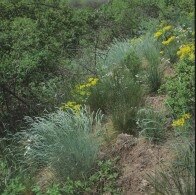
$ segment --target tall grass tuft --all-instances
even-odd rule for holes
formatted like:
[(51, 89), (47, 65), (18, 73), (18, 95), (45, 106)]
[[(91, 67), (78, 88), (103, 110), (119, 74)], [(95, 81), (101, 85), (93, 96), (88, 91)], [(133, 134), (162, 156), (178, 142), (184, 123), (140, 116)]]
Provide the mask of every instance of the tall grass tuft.
[(142, 98), (143, 92), (142, 86), (140, 82), (141, 78), (140, 72), (142, 63), (140, 57), (135, 50), (135, 44), (130, 43), (127, 39), (123, 41), (115, 41), (111, 46), (105, 61), (104, 60), (105, 65), (103, 65), (105, 74), (102, 75), (97, 85), (92, 89), (91, 94), (88, 99), (88, 103), (92, 109), (96, 110), (100, 108), (102, 110), (111, 116), (113, 124), (116, 130), (120, 132), (124, 132), (134, 134), (136, 125), (136, 117), (137, 109), (140, 107)]
[(43, 117), (38, 117), (34, 119), (26, 116), (26, 120), (29, 124), (29, 128), (22, 132), (18, 134), (25, 148), (24, 152), (25, 162), (29, 164), (29, 168), (37, 166), (35, 168), (46, 167), (51, 168), (57, 178), (63, 181), (68, 177), (72, 179), (80, 178), (85, 176), (90, 170), (96, 159), (99, 147), (98, 135), (97, 134), (100, 129), (101, 125), (102, 115), (100, 111), (96, 113), (89, 114), (86, 108), (82, 108), (80, 112), (76, 113), (71, 110), (63, 111), (58, 111), (55, 113), (49, 114)]
[(125, 70), (116, 70), (114, 73), (113, 82), (113, 86), (111, 87), (110, 98), (109, 97), (110, 102), (109, 102), (112, 118), (113, 124), (116, 130), (122, 132), (126, 133), (135, 134), (136, 120), (136, 114), (141, 104), (142, 97), (143, 91), (141, 86), (139, 82), (138, 82), (133, 78), (129, 72), (122, 72)]
[(150, 183), (154, 186), (155, 192), (155, 194), (174, 195), (174, 194), (185, 195), (194, 195), (195, 193), (195, 143), (190, 142), (188, 139), (183, 138), (180, 142), (175, 143), (173, 149), (174, 149), (174, 153), (176, 156), (169, 166), (162, 166), (157, 172), (154, 176), (150, 175), (149, 174), (149, 179)]
[(100, 108), (104, 110), (107, 114), (111, 116), (112, 121), (115, 128), (118, 132), (124, 132), (128, 133), (133, 134), (135, 133), (136, 121), (136, 115), (137, 111), (141, 104), (142, 100), (143, 91), (141, 86), (138, 80), (133, 77), (129, 70), (125, 67), (121, 66), (113, 70), (111, 74), (101, 79), (99, 83), (93, 89), (91, 95), (88, 100), (89, 105), (90, 104), (91, 108), (96, 109)]
[(154, 110), (151, 108), (141, 108), (137, 113), (137, 123), (139, 127), (141, 130), (139, 134), (143, 136), (149, 140), (153, 142), (160, 142), (164, 140), (165, 136), (165, 117), (159, 110), (159, 112)]
[(131, 47), (131, 44), (126, 40), (114, 40), (114, 41), (109, 48), (108, 54), (106, 60), (106, 64), (111, 64), (111, 65), (115, 64), (119, 64), (124, 58), (129, 51)]
[(160, 51), (153, 37), (146, 35), (146, 37), (144, 37), (142, 42), (139, 47), (142, 54), (144, 58), (147, 62), (147, 68), (146, 66), (147, 74), (147, 79), (150, 90), (150, 92), (157, 92), (157, 91), (160, 87), (162, 82), (163, 72), (161, 66)]

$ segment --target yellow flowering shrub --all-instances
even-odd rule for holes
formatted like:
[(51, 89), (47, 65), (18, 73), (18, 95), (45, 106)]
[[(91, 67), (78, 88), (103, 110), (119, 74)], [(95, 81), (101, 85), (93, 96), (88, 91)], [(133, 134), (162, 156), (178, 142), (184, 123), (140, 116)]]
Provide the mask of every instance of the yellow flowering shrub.
[(172, 29), (172, 26), (170, 25), (163, 27), (163, 31), (165, 32), (168, 31)]
[(191, 118), (191, 114), (187, 113), (182, 115), (181, 116), (179, 119), (173, 121), (172, 126), (173, 128), (174, 126), (174, 129), (176, 136), (181, 135), (186, 136), (190, 136), (188, 135), (192, 134), (192, 124), (191, 120), (188, 120)]
[(88, 83), (92, 86), (96, 85), (99, 79), (97, 78), (89, 78), (88, 81)]
[(185, 44), (187, 45), (182, 45), (177, 52), (177, 54), (181, 60), (187, 58), (192, 61), (194, 61), (195, 57), (194, 51), (195, 52), (194, 44)]
[(178, 34), (175, 33), (175, 28), (173, 26), (169, 25), (165, 24), (167, 23), (162, 23), (158, 28), (157, 32), (153, 34), (155, 35), (153, 36), (157, 39), (157, 43), (160, 48), (161, 52), (159, 53), (163, 56), (164, 54), (164, 58), (169, 60), (170, 63), (174, 63), (177, 59), (177, 57), (176, 53), (179, 46), (179, 45), (177, 37)]
[(175, 36), (171, 36), (171, 37), (167, 39), (167, 40), (162, 42), (163, 45), (168, 45), (173, 41), (175, 40)]
[[(75, 98), (79, 100), (79, 102), (84, 102), (85, 98), (86, 98), (90, 95), (90, 91), (89, 91), (91, 87), (96, 85), (99, 79), (97, 78), (96, 78), (90, 77), (92, 78), (88, 78), (87, 82), (85, 83), (80, 84), (75, 86), (75, 89), (73, 91), (74, 95), (79, 96), (79, 97)], [(68, 109), (72, 109), (75, 113), (78, 113), (79, 112), (81, 108), (81, 104), (76, 103), (78, 102), (72, 101), (68, 101), (67, 103), (61, 104), (63, 105), (59, 108), (64, 111)]]
[(63, 104), (60, 108), (60, 109), (64, 111), (68, 109), (72, 109), (75, 113), (78, 113), (80, 111), (81, 107), (81, 105), (76, 103), (77, 102), (72, 101), (68, 101), (68, 102)]
[(154, 37), (157, 38), (159, 38), (163, 33), (161, 30), (159, 32), (158, 30), (155, 34), (154, 32)]
[(191, 117), (192, 116), (188, 113), (181, 116), (185, 119), (190, 119)]
[(155, 33), (154, 32), (154, 37), (157, 38), (158, 38), (166, 32), (172, 29), (172, 26), (170, 25), (168, 25), (159, 30)]
[(75, 89), (75, 93), (82, 96), (89, 96), (90, 94), (89, 89), (97, 84), (97, 83), (99, 79), (97, 78), (89, 77), (91, 78), (88, 78), (87, 82), (82, 84), (76, 85)]
[(185, 119), (183, 118), (179, 118), (181, 119), (175, 120), (173, 121), (172, 125), (173, 127), (182, 126), (185, 124)]
[(184, 125), (186, 121), (186, 120), (191, 118), (191, 115), (188, 113), (183, 115), (182, 114), (181, 118), (178, 119), (173, 121), (172, 126), (175, 127), (184, 126)]
[[(74, 88), (73, 93), (77, 98), (76, 99), (78, 98), (79, 102), (81, 101), (82, 102), (90, 95), (90, 91), (89, 91), (91, 87), (95, 86), (99, 80), (100, 79), (91, 77), (89, 78), (88, 79), (86, 83), (83, 83), (75, 86), (75, 90)], [(68, 101), (67, 103), (61, 104), (63, 105), (59, 108), (62, 110), (72, 109), (75, 113), (78, 113), (79, 112), (81, 108), (81, 104), (76, 103), (78, 102), (72, 101)]]

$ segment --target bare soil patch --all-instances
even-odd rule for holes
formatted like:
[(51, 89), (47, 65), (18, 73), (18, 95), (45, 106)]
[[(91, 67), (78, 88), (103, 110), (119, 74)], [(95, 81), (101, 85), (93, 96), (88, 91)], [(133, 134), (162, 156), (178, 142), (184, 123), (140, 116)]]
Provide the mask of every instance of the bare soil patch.
[(167, 142), (161, 145), (156, 145), (151, 143), (143, 138), (134, 138), (133, 136), (126, 134), (119, 134), (114, 145), (107, 149), (107, 153), (105, 153), (105, 156), (119, 157), (118, 166), (121, 171), (121, 175), (117, 181), (118, 186), (122, 189), (122, 195), (147, 195), (153, 193), (153, 187), (149, 183), (147, 177), (148, 174), (154, 174), (158, 168), (161, 163), (169, 163), (173, 157), (169, 147), (170, 144)]

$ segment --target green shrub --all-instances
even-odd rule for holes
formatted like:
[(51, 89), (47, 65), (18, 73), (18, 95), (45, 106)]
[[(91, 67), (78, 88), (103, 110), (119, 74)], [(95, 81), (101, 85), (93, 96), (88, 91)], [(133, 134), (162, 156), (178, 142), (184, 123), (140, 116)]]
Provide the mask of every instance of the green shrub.
[(87, 100), (88, 105), (90, 106), (91, 110), (96, 111), (99, 109), (103, 111), (104, 113), (108, 113), (109, 112), (108, 103), (109, 99), (108, 94), (110, 90), (110, 81), (109, 83), (108, 78), (103, 78), (101, 79), (100, 79), (96, 86), (92, 87), (90, 91), (90, 95)]
[(173, 77), (169, 77), (163, 87), (168, 95), (168, 100), (167, 98), (166, 104), (168, 105), (175, 117), (181, 115), (185, 113), (192, 113), (194, 110), (194, 102), (195, 104), (194, 95), (195, 88), (194, 79), (194, 62), (192, 61), (186, 60), (182, 60), (175, 64), (175, 68), (176, 72), (174, 76)]
[(116, 165), (116, 161), (118, 160), (116, 157), (116, 159), (100, 161), (99, 160), (97, 169), (94, 174), (90, 176), (89, 181), (92, 190), (92, 187), (96, 189), (96, 193), (101, 194), (105, 193), (116, 194), (116, 195), (121, 194), (120, 192), (120, 188), (117, 187), (117, 185), (116, 181), (119, 176), (119, 171)]
[(34, 167), (38, 168), (38, 169), (44, 166), (51, 168), (54, 173), (58, 179), (62, 179), (62, 181), (69, 177), (72, 179), (84, 177), (90, 170), (96, 159), (99, 146), (99, 142), (96, 134), (100, 131), (100, 122), (102, 118), (102, 115), (99, 110), (94, 116), (94, 113), (90, 114), (87, 111), (85, 107), (82, 110), (76, 113), (70, 109), (64, 112), (62, 111), (58, 111), (54, 113), (49, 114), (44, 117), (40, 118), (39, 117), (34, 119), (26, 116), (26, 120), (29, 124), (29, 129), (25, 130), (17, 135), (21, 138), (21, 143), (25, 143), (24, 154), (25, 158), (24, 160), (28, 165), (30, 170)]
[(165, 136), (165, 116), (159, 111), (160, 112), (152, 110), (154, 109), (148, 108), (142, 108), (144, 109), (140, 109), (137, 113), (137, 123), (140, 129), (141, 129), (140, 134), (141, 135), (154, 142), (158, 142), (163, 141), (163, 140)]
[(189, 17), (190, 13), (193, 13), (194, 11), (193, 9), (194, 5), (194, 1), (190, 0), (180, 0), (177, 2), (174, 0), (164, 0), (160, 8), (161, 8), (160, 17), (161, 18), (166, 20), (171, 21), (176, 24), (186, 24), (188, 25), (193, 24), (193, 17)]
[(117, 159), (117, 158), (110, 160), (104, 160), (96, 162), (96, 164), (93, 171), (89, 174), (87, 178), (83, 178), (79, 180), (77, 179), (70, 179), (68, 176), (64, 183), (60, 185), (55, 183), (52, 184), (46, 188), (45, 192), (43, 192), (39, 186), (35, 185), (32, 190), (37, 195), (47, 194), (48, 195), (71, 195), (90, 194), (94, 193), (99, 194), (108, 193), (117, 194), (115, 195), (120, 194), (120, 189), (117, 185), (116, 180), (119, 176), (119, 170), (116, 165)]

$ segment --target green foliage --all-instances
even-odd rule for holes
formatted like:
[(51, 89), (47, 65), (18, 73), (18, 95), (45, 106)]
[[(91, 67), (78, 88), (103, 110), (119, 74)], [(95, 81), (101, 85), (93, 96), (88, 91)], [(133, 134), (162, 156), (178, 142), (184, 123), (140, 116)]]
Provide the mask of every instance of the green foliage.
[(137, 113), (137, 123), (140, 129), (141, 129), (140, 134), (151, 141), (156, 142), (160, 142), (164, 140), (165, 136), (165, 117), (159, 110), (159, 112), (149, 108), (142, 108), (144, 109), (140, 109)]
[[(0, 157), (7, 160), (0, 160), (0, 194), (27, 194), (29, 189), (36, 194), (65, 195), (89, 193), (95, 194), (119, 194), (120, 190), (116, 187), (116, 181), (119, 175), (113, 161), (109, 160), (98, 163), (96, 171), (92, 169), (96, 162), (97, 155), (101, 141), (102, 119), (101, 109), (111, 120), (116, 131), (132, 134), (137, 134), (136, 127), (136, 120), (141, 129), (140, 133), (151, 141), (156, 142), (162, 141), (165, 137), (164, 124), (165, 117), (159, 112), (149, 109), (141, 109), (144, 91), (157, 92), (162, 83), (162, 68), (164, 60), (159, 53), (172, 64), (177, 62), (174, 66), (176, 74), (167, 80), (163, 87), (168, 97), (167, 104), (171, 109), (175, 119), (183, 113), (192, 114), (195, 102), (194, 97), (194, 54), (193, 50), (194, 30), (193, 24), (194, 8), (192, 0), (131, 0), (106, 0), (94, 1), (87, 0), (63, 1), (1, 0), (0, 5), (0, 40), (1, 44), (0, 51), (0, 134), (4, 133), (7, 136), (0, 140)], [(185, 144), (177, 154), (177, 161), (169, 168), (169, 172), (163, 171), (153, 181), (158, 192), (165, 194), (177, 193), (182, 194), (190, 194), (194, 191), (193, 184), (195, 175), (192, 175), (194, 150), (191, 145)], [(33, 175), (47, 167), (54, 175), (55, 183), (47, 187), (45, 191), (35, 184), (31, 185)], [(174, 129), (178, 136), (183, 135), (183, 140), (190, 136), (193, 125), (187, 120), (185, 125), (177, 126)], [(152, 35), (160, 22), (158, 30), (163, 30), (165, 24), (172, 24), (171, 29), (155, 40)], [(96, 78), (98, 84), (82, 83), (90, 76)], [(85, 107), (80, 111), (80, 103), (90, 105), (91, 114)], [(65, 111), (53, 112), (57, 108), (62, 107), (63, 102)], [(80, 90), (76, 90), (77, 83), (81, 83)], [(24, 130), (13, 135), (23, 126)], [(181, 45), (181, 54), (176, 53)], [(27, 124), (22, 123), (25, 115), (26, 119)], [(173, 41), (167, 42), (173, 35)], [(50, 113), (42, 116), (44, 112)]]
[(109, 112), (108, 108), (109, 109), (107, 104), (109, 100), (108, 93), (107, 93), (110, 88), (110, 83), (106, 81), (108, 79), (106, 78), (102, 79), (100, 79), (96, 86), (93, 87), (90, 91), (90, 95), (87, 100), (87, 104), (90, 106), (91, 110), (96, 111), (99, 109), (103, 111), (104, 113), (108, 113)]
[(61, 195), (60, 189), (59, 186), (60, 185), (54, 184), (52, 186), (47, 189), (46, 194), (49, 195)]
[(171, 21), (176, 24), (185, 24), (189, 26), (194, 24), (194, 18), (192, 17), (190, 17), (190, 13), (194, 13), (194, 9), (193, 8), (194, 2), (191, 0), (180, 0), (177, 2), (174, 0), (164, 0), (164, 2), (161, 6), (160, 18), (162, 18), (166, 20)]
[(72, 180), (68, 177), (62, 189), (62, 193), (66, 195), (70, 195), (81, 194), (86, 192), (90, 190), (89, 185), (89, 181), (86, 177), (86, 180)]
[(103, 6), (104, 14), (110, 18), (111, 18), (111, 22), (115, 27), (113, 30), (113, 36), (116, 37), (120, 35), (122, 37), (128, 37), (126, 36), (132, 37), (136, 35), (140, 35), (144, 30), (145, 29), (141, 28), (140, 23), (145, 20), (145, 21), (149, 21), (153, 18), (157, 18), (159, 15), (161, 10), (159, 9), (161, 3), (162, 5), (162, 1), (156, 1), (144, 0), (146, 1), (140, 0), (142, 1), (135, 0), (131, 1), (127, 0), (117, 1), (119, 0), (113, 0), (109, 2), (108, 6)]
[(194, 144), (190, 142), (190, 141), (183, 138), (184, 139), (179, 142), (175, 143), (174, 148), (175, 153), (176, 151), (176, 159), (171, 162), (171, 165), (168, 167), (163, 166), (156, 172), (154, 176), (150, 175), (149, 176), (149, 180), (153, 186), (156, 194), (162, 194), (171, 195), (175, 194), (186, 195), (188, 194), (191, 195), (195, 194), (195, 148)]
[(0, 192), (2, 195), (19, 194), (23, 192), (24, 192), (25, 188), (26, 188), (23, 182), (21, 181), (22, 179), (19, 175), (15, 174), (13, 174), (14, 170), (12, 170), (12, 168), (8, 166), (8, 163), (4, 160), (0, 158)]
[(109, 95), (109, 103), (108, 101), (109, 108), (110, 112), (111, 110), (112, 120), (113, 124), (116, 130), (120, 132), (124, 132), (132, 134), (136, 134), (134, 129), (136, 122), (136, 115), (137, 111), (141, 104), (142, 96), (143, 93), (139, 81), (134, 81), (136, 80), (131, 77), (130, 73), (123, 72), (122, 70), (116, 69), (112, 78), (110, 78), (111, 86), (111, 90), (108, 95)]
[(12, 179), (8, 185), (6, 187), (3, 193), (1, 194), (3, 195), (18, 194), (22, 193), (23, 191), (24, 193), (25, 187), (22, 183), (21, 183), (19, 178), (17, 177), (13, 179)]
[(96, 193), (103, 194), (103, 193), (107, 193), (116, 194), (114, 195), (120, 194), (120, 190), (117, 186), (116, 184), (116, 180), (119, 176), (119, 172), (115, 164), (117, 160), (117, 158), (113, 160), (99, 161), (98, 164), (98, 170), (91, 176), (89, 180), (90, 180), (92, 186), (95, 187), (96, 191)]
[(76, 56), (79, 44), (83, 36), (93, 31), (89, 26), (93, 25), (93, 20), (89, 25), (89, 20), (91, 20), (91, 11), (87, 9), (83, 10), (75, 10), (70, 8), (66, 3), (59, 2), (43, 1), (38, 2), (23, 0), (10, 2), (6, 0), (0, 2), (1, 12), (1, 33), (0, 37), (1, 45), (0, 55), (1, 59), (0, 66), (0, 87), (1, 93), (0, 97), (1, 101), (1, 114), (3, 128), (15, 129), (20, 126), (18, 124), (25, 115), (38, 115), (46, 109), (51, 112), (60, 104), (62, 99), (66, 99), (69, 94), (70, 88), (78, 76), (78, 72), (71, 65), (68, 60), (71, 56)]
[(42, 118), (37, 118), (33, 119), (28, 117), (26, 119), (29, 124), (29, 128), (23, 132), (17, 134), (21, 138), (21, 143), (25, 143), (23, 148), (25, 158), (24, 160), (27, 164), (30, 170), (34, 167), (39, 168), (43, 166), (50, 167), (58, 179), (59, 177), (62, 181), (69, 177), (72, 179), (84, 177), (88, 173), (95, 161), (97, 154), (99, 146), (99, 142), (97, 137), (97, 133), (100, 133), (100, 123), (102, 116), (100, 112), (89, 114), (86, 109), (82, 109), (81, 111), (75, 114), (70, 110), (64, 111), (59, 111), (55, 113), (49, 114)]
[[(115, 69), (109, 74), (102, 78), (97, 85), (93, 88), (89, 97), (87, 101), (91, 108), (95, 110), (99, 108), (104, 110), (104, 111), (112, 116), (112, 121), (116, 130), (120, 132), (134, 133), (135, 119), (136, 113), (138, 108), (141, 104), (142, 96), (143, 93), (141, 85), (139, 81), (140, 78), (134, 77), (138, 75), (133, 76), (134, 70), (132, 73), (130, 70), (134, 69), (134, 63), (131, 63), (131, 59), (128, 64), (129, 69), (122, 65)], [(138, 66), (135, 71), (137, 73)], [(135, 57), (132, 61), (135, 62)]]
[[(56, 184), (54, 183), (46, 187), (46, 188), (43, 193), (43, 190), (41, 190), (40, 186), (37, 185), (33, 186), (31, 191), (35, 193), (37, 195), (41, 195), (45, 194), (50, 195), (61, 195), (62, 193), (62, 186), (61, 188), (60, 184)], [(71, 193), (69, 194), (71, 195)]]
[(33, 192), (37, 195), (42, 195), (42, 193), (40, 187), (41, 186), (36, 185), (34, 187), (33, 185), (32, 192)]
[(187, 60), (182, 60), (184, 61), (179, 61), (175, 66), (176, 72), (174, 76), (173, 77), (169, 77), (163, 87), (166, 91), (168, 95), (167, 104), (175, 116), (179, 116), (183, 114), (184, 113), (192, 113), (194, 109), (194, 102), (195, 104), (194, 95), (195, 88), (194, 79), (194, 62)]
[(36, 195), (48, 194), (49, 195), (60, 195), (58, 194), (67, 195), (76, 195), (83, 194), (87, 193), (88, 194), (95, 193), (99, 194), (108, 193), (116, 194), (114, 195), (120, 194), (120, 190), (117, 186), (116, 184), (116, 180), (119, 176), (119, 171), (116, 166), (116, 164), (117, 158), (113, 160), (108, 160), (98, 161), (95, 168), (97, 168), (88, 176), (90, 177), (82, 178), (81, 180), (75, 179), (71, 179), (68, 177), (62, 185), (60, 185), (53, 183), (52, 185), (48, 186), (44, 193), (42, 192), (39, 186), (34, 186), (32, 191), (36, 193)]

